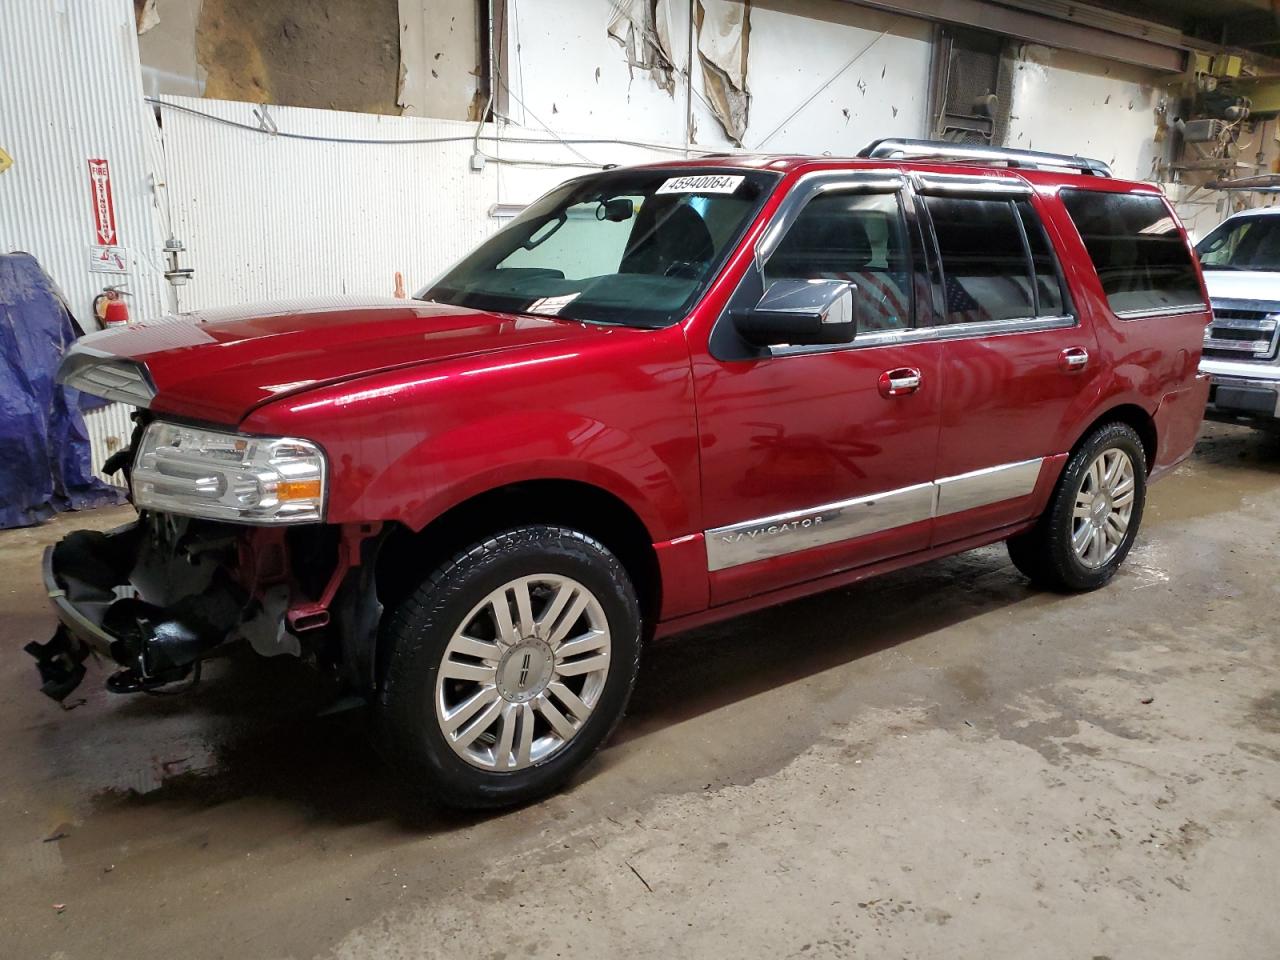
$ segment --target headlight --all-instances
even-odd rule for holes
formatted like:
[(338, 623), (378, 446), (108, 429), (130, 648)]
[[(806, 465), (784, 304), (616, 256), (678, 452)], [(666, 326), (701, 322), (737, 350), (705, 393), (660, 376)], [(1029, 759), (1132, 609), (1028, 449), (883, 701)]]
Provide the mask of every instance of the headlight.
[(134, 502), (137, 507), (216, 520), (261, 524), (313, 522), (322, 520), (326, 481), (325, 458), (318, 445), (302, 439), (263, 437), (219, 432), (157, 421), (147, 426), (134, 461), (131, 477)]

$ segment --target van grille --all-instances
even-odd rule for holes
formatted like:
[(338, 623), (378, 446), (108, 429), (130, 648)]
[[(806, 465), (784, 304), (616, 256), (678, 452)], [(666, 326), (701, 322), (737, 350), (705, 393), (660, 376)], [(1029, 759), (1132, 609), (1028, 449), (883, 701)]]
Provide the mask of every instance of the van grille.
[(1203, 353), (1205, 357), (1241, 361), (1267, 361), (1277, 359), (1277, 347), (1280, 342), (1280, 305), (1250, 303), (1246, 306), (1234, 303), (1215, 301), (1213, 305), (1213, 320), (1205, 332)]

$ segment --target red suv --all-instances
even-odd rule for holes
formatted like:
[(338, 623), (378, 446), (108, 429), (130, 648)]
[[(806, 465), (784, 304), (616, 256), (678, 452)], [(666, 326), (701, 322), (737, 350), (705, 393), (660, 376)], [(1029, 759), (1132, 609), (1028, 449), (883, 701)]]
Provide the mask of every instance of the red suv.
[(723, 157), (594, 173), (558, 186), (409, 301), (308, 300), (131, 326), (83, 338), (64, 359), (64, 384), (138, 407), (132, 450), (118, 459), (140, 517), (114, 533), (74, 532), (47, 553), (45, 579), (62, 624), (49, 644), (32, 644), (48, 694), (64, 697), (81, 678), (90, 647), (120, 664), (108, 687), (121, 693), (198, 680), (200, 662), (244, 642), (261, 654), (307, 657), (372, 704), (384, 751), (425, 790), (450, 805), (493, 806), (526, 800), (558, 786), (600, 746), (625, 712), (644, 640), (1003, 539), (1020, 571), (1052, 589), (1093, 590), (1113, 577), (1138, 533), (1147, 483), (1189, 455), (1209, 387), (1197, 371), (1209, 310), (1199, 271), (1180, 222), (1156, 188), (1111, 178), (1105, 165), (1078, 157), (881, 140), (856, 159)]

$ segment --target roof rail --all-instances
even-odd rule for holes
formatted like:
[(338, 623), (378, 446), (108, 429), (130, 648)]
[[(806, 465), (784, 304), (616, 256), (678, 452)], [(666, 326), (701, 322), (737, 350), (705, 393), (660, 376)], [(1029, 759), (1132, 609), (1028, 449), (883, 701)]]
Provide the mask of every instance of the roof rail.
[(1071, 155), (989, 146), (973, 145), (944, 141), (902, 138), (885, 138), (873, 142), (857, 154), (863, 158), (886, 159), (907, 159), (968, 160), (1004, 163), (1010, 167), (1032, 169), (1069, 169), (1091, 176), (1112, 177), (1111, 168), (1103, 161)]

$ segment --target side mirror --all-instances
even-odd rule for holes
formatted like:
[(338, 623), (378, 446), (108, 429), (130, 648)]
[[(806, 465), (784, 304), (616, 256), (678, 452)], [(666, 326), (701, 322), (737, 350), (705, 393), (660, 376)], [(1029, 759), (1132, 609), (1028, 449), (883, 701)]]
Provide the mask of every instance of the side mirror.
[(857, 329), (856, 285), (848, 281), (818, 279), (814, 280), (779, 280), (769, 286), (755, 308), (735, 314), (734, 321), (739, 334), (752, 345), (763, 347), (786, 345), (835, 345), (851, 343), (855, 338)]

